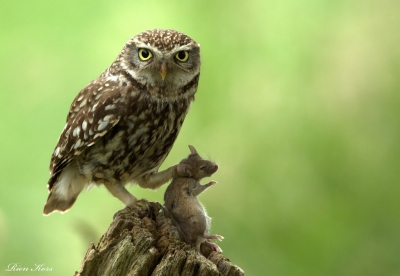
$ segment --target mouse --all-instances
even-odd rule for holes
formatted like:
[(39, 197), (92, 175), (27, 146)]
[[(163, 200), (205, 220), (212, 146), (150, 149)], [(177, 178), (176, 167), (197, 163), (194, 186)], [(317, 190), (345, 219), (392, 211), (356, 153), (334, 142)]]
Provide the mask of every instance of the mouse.
[(222, 248), (209, 240), (217, 240), (221, 241), (224, 237), (220, 235), (210, 235), (211, 218), (207, 214), (205, 209), (198, 199), (197, 196), (210, 187), (216, 184), (216, 181), (211, 181), (205, 184), (201, 184), (200, 180), (213, 174), (219, 169), (216, 163), (204, 159), (199, 155), (194, 147), (189, 145), (190, 152), (189, 156), (181, 161), (177, 166), (177, 173), (166, 190), (164, 196), (164, 208), (170, 216), (174, 224), (177, 228), (181, 239), (193, 247), (199, 252), (202, 242), (213, 250), (218, 252), (222, 252)]

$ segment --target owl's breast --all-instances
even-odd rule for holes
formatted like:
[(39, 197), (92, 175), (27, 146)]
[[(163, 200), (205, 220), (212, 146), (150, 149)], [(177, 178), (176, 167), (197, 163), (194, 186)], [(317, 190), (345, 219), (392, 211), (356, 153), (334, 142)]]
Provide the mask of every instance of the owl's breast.
[(152, 171), (157, 171), (160, 166), (170, 151), (178, 135), (189, 107), (184, 108), (178, 108), (171, 104), (165, 104), (156, 107), (151, 110), (147, 110), (138, 114), (131, 114), (127, 119), (125, 124), (127, 131), (127, 146), (129, 154), (129, 159), (132, 165), (131, 171), (143, 174)]
[(105, 136), (92, 147), (87, 150), (80, 158), (80, 170), (97, 184), (112, 181), (124, 183), (132, 181), (145, 174), (157, 171), (169, 153), (178, 135), (189, 108), (190, 102), (186, 102), (189, 104), (177, 103), (172, 103), (146, 104), (147, 108), (138, 105), (136, 109), (129, 110), (131, 113), (121, 119), (118, 124), (111, 129)]

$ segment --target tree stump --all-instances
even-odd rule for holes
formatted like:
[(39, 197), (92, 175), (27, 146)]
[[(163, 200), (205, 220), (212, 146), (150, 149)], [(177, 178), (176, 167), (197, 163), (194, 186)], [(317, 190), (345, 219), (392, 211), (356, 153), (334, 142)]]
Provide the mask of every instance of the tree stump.
[(232, 263), (220, 253), (213, 251), (206, 246), (202, 245), (202, 255), (193, 248), (179, 239), (178, 231), (169, 218), (167, 218), (160, 203), (141, 200), (135, 204), (119, 211), (114, 215), (114, 219), (106, 233), (101, 237), (97, 246), (91, 244), (81, 264), (79, 272), (75, 272), (75, 276), (110, 275), (116, 276), (123, 275), (228, 275), (244, 275), (243, 270)]

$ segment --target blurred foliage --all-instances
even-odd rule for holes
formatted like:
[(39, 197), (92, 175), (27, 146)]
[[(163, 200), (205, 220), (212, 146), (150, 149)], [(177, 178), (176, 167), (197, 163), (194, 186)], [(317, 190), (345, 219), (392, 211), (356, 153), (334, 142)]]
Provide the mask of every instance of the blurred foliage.
[[(17, 262), (21, 268), (43, 263), (58, 275), (71, 275), (77, 270), (90, 242), (96, 242), (111, 222), (113, 214), (123, 206), (102, 187), (81, 195), (72, 210), (63, 215), (42, 216), (42, 209), (47, 196), (48, 167), (51, 154), (63, 127), (69, 106), (78, 91), (107, 68), (130, 37), (144, 30), (154, 28), (171, 28), (185, 32), (202, 45), (202, 71), (198, 94), (174, 147), (163, 167), (174, 164), (188, 154), (187, 144), (193, 144), (199, 152), (220, 164), (220, 170), (213, 176), (219, 183), (200, 197), (213, 219), (213, 232), (226, 236), (222, 246), (225, 255), (251, 275), (400, 275), (400, 23), (400, 4), (399, 0), (299, 1), (130, 1), (4, 1), (0, 1), (0, 74), (0, 129), (1, 133), (0, 154), (0, 274), (4, 274), (8, 264)], [(128, 188), (137, 196), (162, 202), (164, 188), (156, 192), (133, 187)]]

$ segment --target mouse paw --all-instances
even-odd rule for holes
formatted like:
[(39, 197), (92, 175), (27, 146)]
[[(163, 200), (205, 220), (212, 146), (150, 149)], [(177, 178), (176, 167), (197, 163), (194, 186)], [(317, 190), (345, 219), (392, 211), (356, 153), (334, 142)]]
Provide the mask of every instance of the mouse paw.
[(223, 236), (219, 235), (205, 235), (204, 238), (208, 240), (216, 240), (221, 241), (225, 238)]
[(204, 243), (214, 251), (218, 252), (222, 252), (222, 250), (217, 244), (206, 241)]
[(207, 187), (209, 187), (218, 183), (219, 182), (213, 180), (208, 183), (204, 185)]

